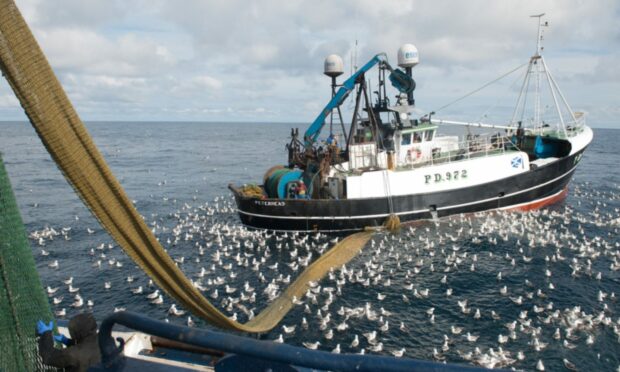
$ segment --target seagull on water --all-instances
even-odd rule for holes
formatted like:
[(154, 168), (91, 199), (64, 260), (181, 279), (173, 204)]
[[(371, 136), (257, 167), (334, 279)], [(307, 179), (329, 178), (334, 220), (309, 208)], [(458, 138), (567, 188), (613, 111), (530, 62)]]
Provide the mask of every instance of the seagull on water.
[(395, 350), (391, 351), (392, 355), (393, 355), (398, 358), (402, 357), (407, 349), (403, 348), (399, 350)]
[(308, 342), (304, 342), (302, 343), (304, 347), (305, 347), (312, 350), (315, 350), (322, 344), (318, 341), (313, 343)]

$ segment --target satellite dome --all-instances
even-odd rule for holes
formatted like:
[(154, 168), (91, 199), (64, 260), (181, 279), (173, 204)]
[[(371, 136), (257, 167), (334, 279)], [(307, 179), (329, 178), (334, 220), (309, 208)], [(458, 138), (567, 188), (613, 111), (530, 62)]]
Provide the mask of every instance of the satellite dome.
[(340, 75), (344, 72), (344, 67), (342, 58), (335, 54), (333, 54), (326, 57), (324, 64), (324, 74), (331, 77), (336, 77)]
[(398, 66), (405, 68), (409, 68), (413, 67), (419, 63), (419, 58), (418, 49), (412, 44), (404, 44), (399, 48), (398, 53)]

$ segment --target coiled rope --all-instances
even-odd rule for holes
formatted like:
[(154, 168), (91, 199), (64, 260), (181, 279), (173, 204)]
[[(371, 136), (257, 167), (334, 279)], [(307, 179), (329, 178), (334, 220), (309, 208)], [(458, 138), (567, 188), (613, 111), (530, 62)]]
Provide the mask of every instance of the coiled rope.
[(158, 286), (191, 312), (218, 327), (247, 332), (260, 333), (273, 329), (292, 307), (293, 296), (301, 298), (307, 290), (308, 282), (321, 279), (331, 269), (340, 267), (354, 257), (371, 237), (372, 232), (361, 232), (349, 236), (318, 259), (303, 272), (285, 292), (258, 315), (244, 324), (231, 320), (208, 301), (192, 284), (165, 251), (132, 204), (95, 145), (60, 84), (13, 0), (0, 0), (0, 67), (44, 145), (68, 181), (85, 204), (111, 236)]

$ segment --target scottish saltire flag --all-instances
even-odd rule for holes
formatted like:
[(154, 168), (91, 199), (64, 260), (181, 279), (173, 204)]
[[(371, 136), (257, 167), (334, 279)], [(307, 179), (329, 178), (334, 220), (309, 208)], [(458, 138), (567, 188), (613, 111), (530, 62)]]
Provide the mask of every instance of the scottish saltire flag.
[(523, 161), (521, 157), (516, 157), (512, 159), (511, 163), (513, 168), (518, 168), (523, 166)]

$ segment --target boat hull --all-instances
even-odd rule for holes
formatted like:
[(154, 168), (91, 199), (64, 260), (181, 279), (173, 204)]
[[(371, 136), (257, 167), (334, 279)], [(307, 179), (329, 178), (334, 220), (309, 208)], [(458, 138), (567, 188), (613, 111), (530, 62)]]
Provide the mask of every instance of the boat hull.
[(570, 155), (539, 167), (532, 167), (529, 171), (513, 176), (474, 186), (443, 191), (396, 196), (392, 197), (392, 212), (389, 206), (389, 200), (385, 197), (358, 199), (328, 200), (262, 199), (244, 196), (232, 187), (241, 221), (245, 226), (262, 229), (289, 231), (322, 231), (329, 232), (362, 230), (366, 227), (380, 227), (393, 211), (403, 223), (413, 221), (458, 214), (500, 209), (518, 209), (525, 210), (539, 208), (562, 200), (566, 195), (568, 185), (585, 149), (581, 150)]

